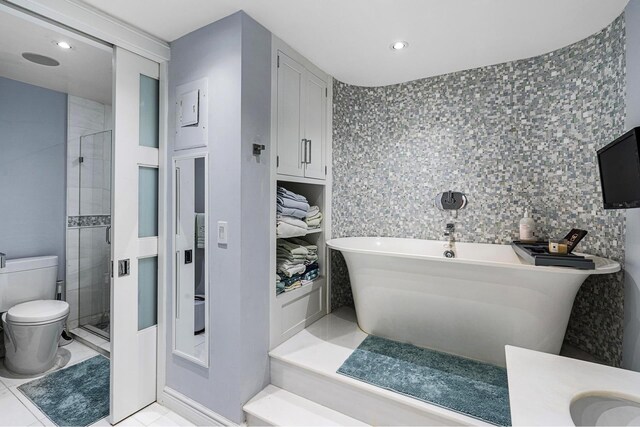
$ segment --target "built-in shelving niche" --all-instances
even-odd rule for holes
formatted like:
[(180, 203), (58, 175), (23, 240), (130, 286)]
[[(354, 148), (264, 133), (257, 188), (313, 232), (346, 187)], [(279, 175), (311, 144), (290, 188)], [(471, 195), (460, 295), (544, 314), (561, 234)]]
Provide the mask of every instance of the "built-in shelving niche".
[[(280, 176), (277, 181), (277, 186), (282, 186), (294, 192), (305, 196), (311, 206), (315, 205), (319, 207), (323, 215), (323, 221), (319, 230), (312, 230), (300, 238), (318, 246), (318, 260), (320, 275), (312, 283), (279, 295), (275, 296), (276, 284), (275, 273), (271, 282), (270, 290), (275, 297), (272, 301), (275, 305), (275, 310), (272, 311), (272, 346), (287, 339), (325, 315), (328, 311), (327, 284), (327, 259), (326, 241), (329, 223), (327, 210), (328, 190), (324, 182), (320, 181), (316, 184), (296, 182), (285, 180)], [(275, 253), (277, 235), (272, 247)], [(273, 267), (275, 272), (275, 263)]]

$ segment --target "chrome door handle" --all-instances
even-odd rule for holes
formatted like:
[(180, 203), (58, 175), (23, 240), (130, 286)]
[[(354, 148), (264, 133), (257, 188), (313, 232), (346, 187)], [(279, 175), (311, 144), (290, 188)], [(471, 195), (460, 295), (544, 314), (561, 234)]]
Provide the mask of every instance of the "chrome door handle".
[(306, 164), (307, 154), (307, 140), (303, 138), (301, 141), (303, 145), (304, 154), (303, 155), (303, 159), (301, 163), (304, 164)]
[(111, 230), (111, 226), (107, 226), (105, 235), (106, 243), (110, 245), (111, 243), (111, 236), (110, 232)]

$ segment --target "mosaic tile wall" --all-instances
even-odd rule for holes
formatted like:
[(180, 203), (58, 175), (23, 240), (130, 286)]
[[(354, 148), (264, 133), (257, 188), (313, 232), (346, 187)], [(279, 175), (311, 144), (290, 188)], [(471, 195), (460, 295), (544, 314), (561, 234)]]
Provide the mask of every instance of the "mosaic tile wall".
[[(355, 87), (336, 81), (334, 85), (333, 151), (333, 236), (383, 236), (442, 239), (444, 225), (452, 218), (432, 205), (437, 193), (448, 190), (462, 191), (468, 195), (469, 203), (455, 221), (457, 240), (490, 243), (508, 243), (517, 236), (518, 223), (526, 206), (531, 209), (541, 236), (562, 237), (573, 227), (587, 229), (590, 233), (581, 244), (581, 250), (622, 261), (624, 257), (624, 214), (620, 211), (605, 211), (602, 207), (596, 151), (624, 131), (625, 103), (624, 99), (625, 49), (624, 19), (620, 17), (601, 32), (570, 46), (541, 56), (384, 87)], [(621, 357), (623, 300), (622, 273), (615, 276), (589, 279), (582, 287), (576, 299), (567, 334), (569, 341), (609, 364), (619, 365)], [(352, 303), (346, 266), (341, 256), (334, 254), (332, 261), (333, 288), (332, 303), (333, 308)]]

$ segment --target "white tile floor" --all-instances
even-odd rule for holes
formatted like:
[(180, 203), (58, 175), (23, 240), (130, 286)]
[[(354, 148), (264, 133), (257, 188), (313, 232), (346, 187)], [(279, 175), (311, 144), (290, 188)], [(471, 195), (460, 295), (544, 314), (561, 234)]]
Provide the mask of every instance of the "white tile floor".
[[(22, 384), (43, 376), (22, 376), (13, 374), (6, 370), (4, 363), (4, 359), (0, 359), (0, 426), (55, 426), (50, 420), (16, 388)], [(124, 426), (194, 426), (189, 421), (156, 402), (117, 424)], [(94, 350), (74, 340), (71, 344), (59, 349), (55, 366), (49, 372), (58, 369), (68, 367), (99, 354)], [(96, 426), (110, 426), (106, 418), (94, 424)]]

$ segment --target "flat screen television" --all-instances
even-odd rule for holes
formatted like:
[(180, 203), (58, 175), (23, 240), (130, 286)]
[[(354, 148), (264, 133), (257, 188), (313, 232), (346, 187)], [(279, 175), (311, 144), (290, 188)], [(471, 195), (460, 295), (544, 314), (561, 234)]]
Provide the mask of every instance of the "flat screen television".
[(601, 184), (605, 209), (620, 209), (640, 207), (640, 147), (639, 143), (640, 127), (636, 127), (618, 138), (597, 152)]

